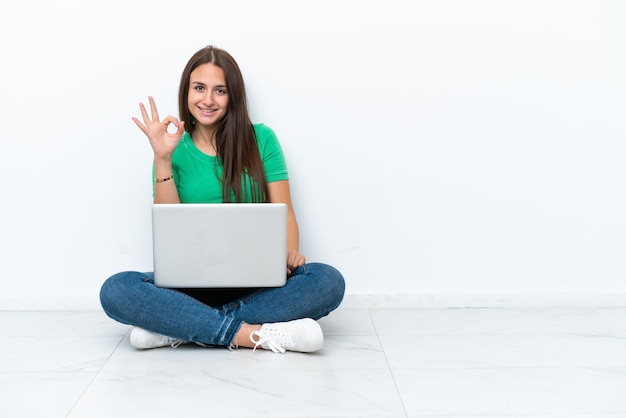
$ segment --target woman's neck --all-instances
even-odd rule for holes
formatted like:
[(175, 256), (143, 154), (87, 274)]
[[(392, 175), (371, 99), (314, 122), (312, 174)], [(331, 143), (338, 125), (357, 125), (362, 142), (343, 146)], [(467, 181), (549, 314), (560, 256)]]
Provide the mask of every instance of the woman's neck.
[(191, 135), (193, 143), (199, 149), (206, 154), (213, 156), (217, 155), (216, 149), (215, 130), (201, 129), (203, 128), (196, 127)]

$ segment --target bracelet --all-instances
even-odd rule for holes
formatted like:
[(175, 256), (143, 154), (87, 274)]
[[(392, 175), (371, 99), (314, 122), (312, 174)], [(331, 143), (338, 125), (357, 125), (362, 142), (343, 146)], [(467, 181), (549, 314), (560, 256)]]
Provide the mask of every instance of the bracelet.
[(172, 173), (169, 177), (163, 178), (156, 178), (155, 176), (154, 180), (156, 183), (160, 183), (168, 181), (172, 179), (173, 178), (173, 174)]

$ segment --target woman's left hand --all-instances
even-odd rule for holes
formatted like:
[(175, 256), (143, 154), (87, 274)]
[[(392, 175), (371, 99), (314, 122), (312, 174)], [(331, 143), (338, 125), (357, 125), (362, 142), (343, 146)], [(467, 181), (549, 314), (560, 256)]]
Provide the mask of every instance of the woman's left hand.
[(306, 263), (306, 259), (305, 256), (294, 250), (288, 250), (287, 259), (287, 274), (289, 275), (296, 269)]

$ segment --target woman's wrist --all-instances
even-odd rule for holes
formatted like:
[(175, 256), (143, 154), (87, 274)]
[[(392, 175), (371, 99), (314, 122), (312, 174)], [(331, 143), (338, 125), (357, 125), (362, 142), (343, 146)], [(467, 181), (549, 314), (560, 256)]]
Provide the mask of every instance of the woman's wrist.
[(173, 171), (172, 166), (171, 159), (160, 159), (155, 157), (154, 162), (154, 182), (159, 183), (166, 182), (173, 179)]
[(162, 175), (164, 177), (172, 173), (172, 164), (171, 159), (168, 158), (162, 159), (155, 158), (153, 164), (156, 176)]
[(157, 183), (161, 183), (169, 181), (173, 179), (173, 173), (172, 173), (166, 177), (160, 177), (156, 176), (154, 177), (154, 181)]

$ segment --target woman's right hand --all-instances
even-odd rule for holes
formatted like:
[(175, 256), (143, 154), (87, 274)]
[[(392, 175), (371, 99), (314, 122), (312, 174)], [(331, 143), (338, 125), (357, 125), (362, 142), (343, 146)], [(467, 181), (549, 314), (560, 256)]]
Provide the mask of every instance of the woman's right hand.
[[(138, 127), (142, 130), (149, 140), (154, 152), (155, 158), (170, 158), (173, 152), (177, 146), (184, 132), (184, 122), (180, 122), (173, 116), (169, 115), (160, 122), (156, 105), (153, 97), (149, 96), (151, 114), (150, 117), (143, 103), (139, 104), (143, 120), (143, 124), (137, 117), (132, 117), (132, 119)], [(168, 133), (168, 126), (171, 124), (176, 127), (176, 131), (172, 133)]]

